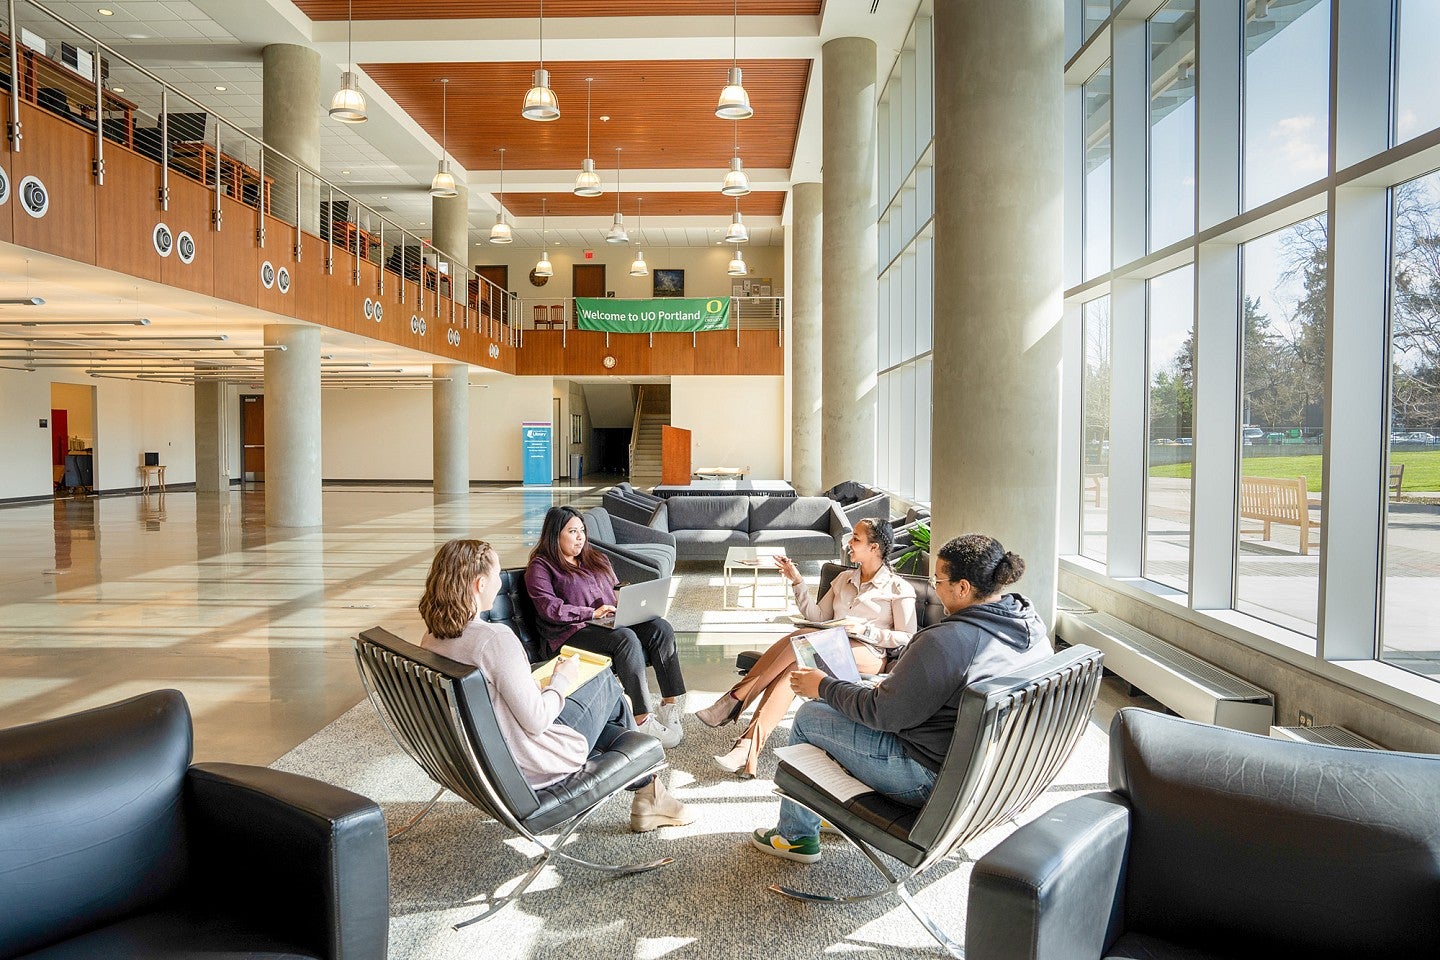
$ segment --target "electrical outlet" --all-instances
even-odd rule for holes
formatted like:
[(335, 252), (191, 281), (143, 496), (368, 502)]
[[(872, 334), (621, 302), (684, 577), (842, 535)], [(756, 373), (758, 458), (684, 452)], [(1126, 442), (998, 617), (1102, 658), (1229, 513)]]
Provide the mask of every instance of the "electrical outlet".
[(1299, 727), (1309, 728), (1314, 726), (1314, 720), (1313, 715), (1305, 711), (1299, 711), (1298, 716)]

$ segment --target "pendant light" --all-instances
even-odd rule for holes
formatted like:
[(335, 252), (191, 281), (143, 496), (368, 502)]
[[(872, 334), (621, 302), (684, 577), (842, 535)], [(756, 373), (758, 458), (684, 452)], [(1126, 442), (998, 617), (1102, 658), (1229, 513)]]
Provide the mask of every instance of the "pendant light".
[[(629, 273), (630, 277), (641, 277), (649, 275), (649, 270), (643, 256), (643, 249), (637, 249), (636, 258), (632, 262)], [(642, 198), (637, 197), (636, 237), (638, 245), (643, 242), (640, 238), (640, 213)]]
[(753, 114), (748, 94), (742, 84), (741, 70), (738, 66), (738, 0), (735, 0), (732, 40), (732, 66), (728, 72), (726, 85), (722, 90), (715, 113), (718, 118), (737, 120), (752, 118)]
[(733, 258), (729, 263), (727, 270), (728, 277), (744, 277), (748, 276), (748, 269), (743, 259), (743, 252), (737, 247)]
[(735, 121), (734, 155), (731, 160), (729, 169), (723, 178), (721, 190), (722, 194), (735, 197), (744, 196), (751, 192), (749, 179), (743, 168), (738, 146), (738, 121)]
[(749, 239), (748, 230), (744, 223), (740, 211), (737, 197), (735, 203), (736, 208), (724, 239), (725, 242), (737, 244), (747, 243)]
[(542, 256), (536, 264), (533, 271), (536, 277), (548, 278), (553, 276), (553, 267), (548, 255), (548, 247), (545, 241), (546, 229), (546, 199), (542, 197)]
[(573, 190), (574, 195), (587, 198), (600, 196), (603, 192), (602, 184), (591, 155), (591, 86), (594, 78), (587, 78), (587, 117), (586, 132), (587, 136), (586, 155), (582, 162), (582, 167), (576, 178)]
[(522, 117), (531, 120), (545, 122), (557, 120), (560, 116), (557, 98), (549, 85), (549, 73), (544, 69), (543, 50), (543, 0), (539, 2), (539, 68), (532, 74), (532, 86), (525, 97), (522, 109)]
[(347, 65), (348, 69), (342, 72), (340, 87), (333, 96), (329, 110), (329, 116), (338, 121), (348, 123), (362, 123), (368, 120), (365, 96), (359, 91), (357, 78), (353, 70), (353, 0), (349, 1), (347, 17)]
[(507, 244), (513, 242), (513, 235), (511, 226), (506, 222), (504, 208), (504, 154), (506, 147), (498, 148), (501, 163), (500, 174), (500, 209), (496, 215), (496, 221), (490, 232), (489, 241), (496, 244)]
[(605, 238), (606, 242), (614, 244), (629, 243), (629, 237), (626, 231), (623, 214), (620, 209), (621, 194), (620, 185), (620, 159), (621, 147), (616, 147), (617, 176), (616, 209), (611, 227)]
[(455, 179), (449, 168), (448, 151), (448, 78), (442, 78), (438, 81), (442, 86), (442, 152), (437, 171), (432, 180), (429, 191), (431, 197), (444, 198), (452, 198), (458, 195)]

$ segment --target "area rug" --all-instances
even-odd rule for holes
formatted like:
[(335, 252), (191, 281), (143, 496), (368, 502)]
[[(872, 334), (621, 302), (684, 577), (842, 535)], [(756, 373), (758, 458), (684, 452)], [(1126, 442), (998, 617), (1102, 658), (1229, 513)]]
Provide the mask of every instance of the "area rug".
[[(756, 780), (741, 781), (717, 768), (711, 757), (731, 747), (735, 727), (711, 730), (689, 716), (684, 741), (670, 752), (667, 783), (697, 816), (693, 825), (636, 836), (628, 831), (628, 794), (616, 798), (597, 811), (567, 847), (586, 859), (621, 863), (673, 856), (673, 865), (642, 875), (612, 880), (571, 865), (549, 866), (523, 896), (484, 922), (455, 932), (451, 926), (482, 911), (485, 900), (520, 878), (539, 852), (449, 793), (415, 828), (390, 845), (391, 887), (390, 959), (395, 960), (565, 957), (570, 960), (629, 958), (799, 958), (844, 953), (883, 958), (936, 957), (941, 951), (908, 910), (891, 897), (847, 905), (801, 905), (766, 891), (772, 881), (832, 893), (876, 889), (882, 880), (861, 854), (838, 836), (824, 836), (822, 861), (807, 866), (776, 860), (748, 846), (750, 830), (774, 825), (779, 803), (771, 793), (775, 760), (768, 749)], [(389, 737), (369, 702), (363, 702), (273, 765), (343, 786), (379, 801), (393, 830), (417, 813), (435, 787)], [(920, 902), (957, 938), (963, 935), (970, 862), (1006, 835), (998, 828), (912, 885)], [(1026, 813), (1027, 820), (1062, 799), (1103, 787), (1107, 738), (1093, 722), (1056, 784)], [(717, 696), (691, 693), (690, 711), (706, 705)], [(781, 745), (788, 735), (782, 728), (771, 741)]]
[[(667, 618), (677, 632), (691, 632), (703, 635), (764, 635), (774, 638), (794, 626), (789, 617), (797, 612), (789, 584), (775, 570), (735, 572), (727, 589), (722, 571), (702, 569), (691, 563), (689, 569), (677, 570), (672, 581), (671, 600)], [(813, 596), (818, 577), (807, 577), (807, 587)]]

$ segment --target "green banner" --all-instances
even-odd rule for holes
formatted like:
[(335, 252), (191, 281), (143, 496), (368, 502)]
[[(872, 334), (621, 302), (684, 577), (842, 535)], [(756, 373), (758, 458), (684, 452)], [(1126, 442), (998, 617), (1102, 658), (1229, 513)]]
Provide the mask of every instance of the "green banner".
[(689, 332), (728, 329), (731, 300), (727, 297), (706, 299), (694, 298), (666, 298), (629, 300), (608, 298), (576, 298), (577, 329), (620, 333)]

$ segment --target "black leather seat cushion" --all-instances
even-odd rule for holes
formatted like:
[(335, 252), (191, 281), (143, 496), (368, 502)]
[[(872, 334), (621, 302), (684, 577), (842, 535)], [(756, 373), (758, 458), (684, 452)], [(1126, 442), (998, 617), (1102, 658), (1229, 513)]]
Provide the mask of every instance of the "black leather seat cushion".
[(533, 832), (539, 833), (576, 815), (618, 789), (630, 784), (664, 761), (664, 750), (657, 738), (634, 731), (629, 731), (619, 736), (604, 754), (590, 760), (578, 771), (559, 783), (534, 790), (539, 802), (539, 808), (524, 820), (524, 825)]
[(177, 903), (138, 915), (24, 956), (20, 960), (201, 960), (221, 960), (262, 957), (266, 960), (309, 960), (321, 956), (302, 949), (293, 943), (276, 940), (256, 930), (251, 923), (216, 912), (217, 904), (207, 904), (203, 908)]
[(777, 789), (799, 800), (810, 809), (831, 822), (843, 822), (858, 838), (880, 851), (914, 867), (923, 861), (926, 851), (909, 841), (909, 835), (921, 812), (919, 808), (906, 806), (876, 792), (862, 794), (843, 803), (821, 789), (799, 771), (783, 761), (776, 771), (775, 782)]
[(1110, 948), (1105, 955), (1105, 960), (1233, 960), (1237, 957), (1248, 955), (1248, 951), (1243, 948), (1232, 947), (1225, 949), (1212, 950), (1178, 944), (1145, 934), (1133, 933), (1123, 934)]

